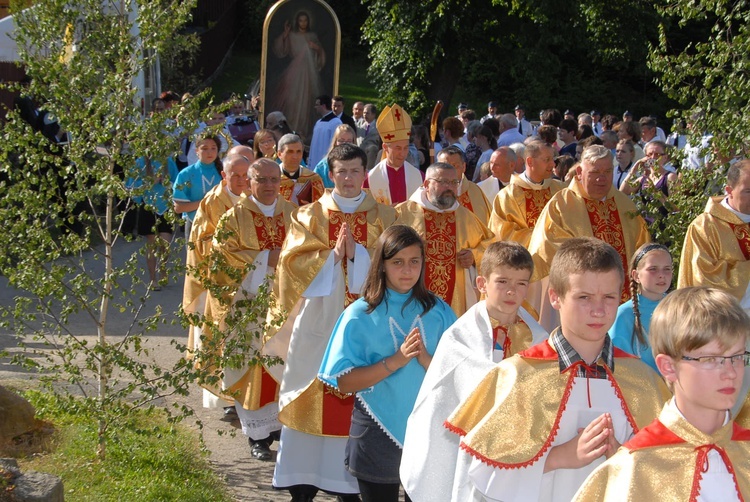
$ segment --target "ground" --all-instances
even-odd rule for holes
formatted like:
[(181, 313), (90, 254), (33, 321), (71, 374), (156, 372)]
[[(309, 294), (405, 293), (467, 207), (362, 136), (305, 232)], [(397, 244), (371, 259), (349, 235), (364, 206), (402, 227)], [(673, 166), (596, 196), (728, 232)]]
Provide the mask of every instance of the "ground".
[[(225, 478), (236, 500), (246, 502), (288, 501), (288, 492), (274, 490), (271, 486), (274, 463), (262, 462), (251, 458), (247, 438), (242, 435), (238, 422), (231, 425), (221, 421), (222, 414), (220, 409), (202, 409), (202, 389), (195, 385), (187, 398), (179, 398), (196, 410), (197, 418), (204, 423), (203, 434), (206, 446), (210, 451), (210, 461), (217, 473)], [(152, 357), (170, 365), (181, 356), (170, 342), (175, 339), (184, 344), (187, 340), (187, 332), (178, 325), (164, 325), (146, 342), (152, 349)], [(155, 292), (147, 299), (146, 310), (153, 312), (155, 305), (161, 305), (165, 313), (176, 312), (182, 298), (183, 280), (166, 285), (160, 292)], [(0, 383), (28, 386), (27, 382), (36, 378), (20, 368), (11, 366), (0, 359)], [(109, 331), (113, 333), (124, 332), (132, 320), (131, 316), (115, 313), (109, 320)], [(8, 287), (6, 278), (0, 278), (0, 304), (11, 305), (18, 292)], [(143, 242), (119, 243), (115, 259), (121, 261), (139, 249)], [(7, 333), (0, 333), (0, 350), (17, 350), (15, 337)], [(72, 331), (85, 329), (78, 319), (73, 318), (69, 326)], [(315, 498), (322, 502), (336, 500), (323, 494)], [(184, 249), (174, 250), (175, 256), (183, 257)], [(141, 257), (143, 274), (145, 274), (145, 260)], [(92, 262), (91, 266), (101, 266), (101, 261)], [(235, 436), (228, 433), (236, 430)], [(271, 448), (276, 450), (277, 442)]]

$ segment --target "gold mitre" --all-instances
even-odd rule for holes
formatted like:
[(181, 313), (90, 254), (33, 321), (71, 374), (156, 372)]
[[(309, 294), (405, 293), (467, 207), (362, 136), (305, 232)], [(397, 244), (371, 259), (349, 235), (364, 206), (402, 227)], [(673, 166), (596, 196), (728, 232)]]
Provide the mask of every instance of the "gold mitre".
[(381, 138), (384, 143), (388, 143), (401, 140), (408, 140), (411, 134), (411, 128), (412, 122), (409, 116), (397, 103), (391, 106), (387, 106), (383, 109), (376, 122), (377, 128)]

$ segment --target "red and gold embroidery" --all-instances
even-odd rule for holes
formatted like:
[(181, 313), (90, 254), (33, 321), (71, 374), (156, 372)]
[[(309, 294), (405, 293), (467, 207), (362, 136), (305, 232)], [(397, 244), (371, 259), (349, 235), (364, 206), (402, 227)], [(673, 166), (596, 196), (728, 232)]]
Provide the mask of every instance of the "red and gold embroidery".
[(525, 200), (526, 218), (527, 227), (533, 229), (543, 209), (551, 197), (551, 189), (536, 190), (523, 188)]
[(746, 224), (733, 224), (731, 223), (729, 224), (733, 231), (734, 235), (737, 240), (739, 246), (743, 253), (745, 260), (750, 260), (750, 225)]
[[(348, 214), (338, 211), (329, 211), (329, 246), (332, 250), (335, 247), (340, 229), (343, 223), (347, 223), (350, 231), (356, 243), (360, 244), (367, 247), (367, 223), (366, 212), (357, 212)], [(347, 281), (346, 290), (346, 296), (344, 308), (357, 299), (358, 295), (350, 293), (348, 287)], [(347, 265), (347, 260), (342, 260), (346, 279)]]
[(593, 236), (611, 245), (618, 253), (622, 259), (623, 267), (626, 272), (621, 297), (621, 302), (627, 301), (630, 297), (630, 287), (628, 275), (628, 260), (626, 252), (625, 240), (622, 225), (616, 203), (614, 198), (609, 198), (604, 201), (598, 201), (589, 199), (585, 199), (586, 207), (592, 229)]
[(456, 257), (457, 253), (456, 220), (455, 211), (440, 213), (424, 209), (424, 214), (426, 238), (426, 259), (425, 280), (427, 288), (447, 303), (451, 305), (456, 279)]
[(261, 250), (268, 250), (281, 248), (284, 240), (286, 231), (284, 222), (283, 213), (277, 215), (272, 217), (267, 217), (262, 214), (253, 212), (253, 220), (259, 245)]
[(470, 197), (468, 191), (464, 191), (458, 198), (458, 201), (460, 205), (473, 212), (473, 208)]

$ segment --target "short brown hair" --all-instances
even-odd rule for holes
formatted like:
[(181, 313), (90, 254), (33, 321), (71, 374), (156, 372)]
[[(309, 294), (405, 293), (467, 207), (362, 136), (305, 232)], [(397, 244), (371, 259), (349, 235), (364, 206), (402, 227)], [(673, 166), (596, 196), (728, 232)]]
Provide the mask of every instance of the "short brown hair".
[(570, 287), (569, 277), (574, 274), (581, 274), (585, 272), (604, 273), (611, 271), (617, 271), (620, 278), (620, 290), (624, 281), (624, 270), (622, 260), (619, 254), (612, 246), (601, 240), (591, 237), (582, 237), (580, 238), (570, 238), (563, 242), (552, 260), (549, 276), (549, 287), (555, 291), (559, 297), (564, 298)]
[(451, 116), (443, 120), (443, 129), (450, 131), (451, 135), (454, 139), (458, 139), (462, 136), (464, 131), (464, 127), (461, 121), (456, 118)]
[(486, 250), (483, 256), (480, 267), (480, 275), (487, 278), (500, 267), (508, 267), (517, 270), (528, 270), (532, 275), (534, 266), (531, 255), (527, 249), (519, 243), (510, 241), (498, 241), (491, 244)]
[(550, 150), (554, 155), (554, 150), (552, 146), (540, 140), (534, 140), (525, 144), (525, 149), (524, 154), (525, 158), (536, 158), (541, 154), (543, 150)]
[(660, 301), (652, 316), (649, 332), (649, 340), (654, 355), (664, 354), (674, 358), (681, 358), (685, 353), (702, 347), (714, 340), (718, 341), (721, 348), (725, 350), (741, 340), (747, 342), (750, 332), (750, 319), (734, 297), (722, 289), (699, 286), (675, 290)]

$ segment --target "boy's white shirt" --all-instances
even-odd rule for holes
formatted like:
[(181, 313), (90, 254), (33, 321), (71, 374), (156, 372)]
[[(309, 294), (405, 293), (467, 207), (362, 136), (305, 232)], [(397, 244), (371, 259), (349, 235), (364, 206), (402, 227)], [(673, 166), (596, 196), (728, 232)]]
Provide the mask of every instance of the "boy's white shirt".
[[(578, 489), (590, 473), (605, 460), (604, 455), (587, 466), (577, 469), (560, 469), (544, 473), (544, 467), (551, 448), (573, 439), (578, 433), (578, 429), (586, 427), (593, 419), (606, 412), (611, 414), (615, 433), (615, 439), (621, 444), (630, 439), (634, 434), (610, 381), (605, 379), (591, 379), (575, 377), (570, 396), (559, 423), (559, 429), (549, 449), (533, 464), (525, 468), (504, 469), (494, 468), (473, 457), (469, 471), (469, 476), (474, 486), (487, 500), (509, 502), (544, 501), (570, 501)], [(588, 406), (588, 393), (591, 395), (592, 407)]]

